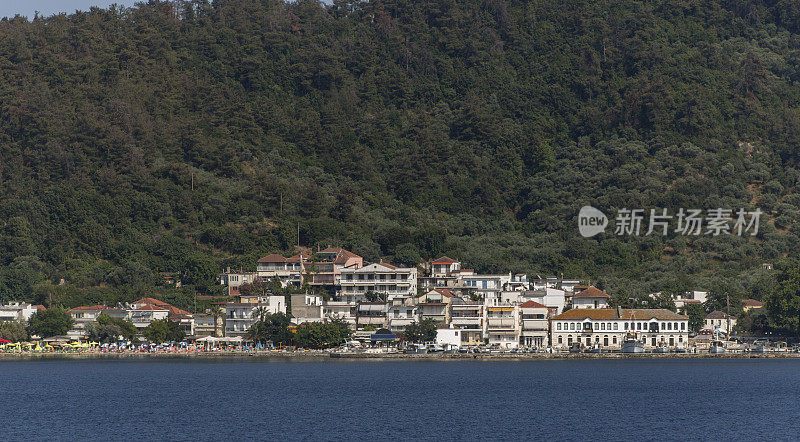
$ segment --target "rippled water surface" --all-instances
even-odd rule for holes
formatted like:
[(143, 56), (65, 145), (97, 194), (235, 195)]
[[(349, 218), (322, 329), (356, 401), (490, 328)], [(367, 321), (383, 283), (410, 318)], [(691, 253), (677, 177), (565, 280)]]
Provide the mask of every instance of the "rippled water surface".
[(3, 391), (0, 400), (0, 439), (231, 440), (321, 439), (326, 440), (445, 439), (653, 440), (798, 439), (800, 428), (800, 360), (723, 360), (468, 361), (323, 362), (75, 361), (0, 362)]

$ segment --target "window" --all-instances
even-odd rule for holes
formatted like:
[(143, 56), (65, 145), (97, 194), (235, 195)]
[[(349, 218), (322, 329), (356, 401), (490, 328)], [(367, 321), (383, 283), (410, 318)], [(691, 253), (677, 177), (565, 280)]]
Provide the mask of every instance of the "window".
[(681, 324), (681, 330), (685, 330), (685, 326), (686, 324), (687, 323), (683, 322)]
[(615, 336), (613, 336), (612, 339), (613, 344), (617, 344), (617, 337)]
[(601, 323), (601, 330), (605, 330), (606, 329), (606, 325), (605, 323)]
[(570, 330), (574, 330), (575, 329), (575, 325), (574, 323), (570, 323)]
[(563, 340), (561, 336), (559, 336), (558, 339), (558, 343), (561, 344), (563, 343)]
[(616, 323), (613, 323), (613, 330), (618, 330), (618, 323), (614, 322)]
[(629, 329), (628, 324), (629, 323), (625, 323), (625, 325), (624, 329), (627, 331)]
[(557, 330), (561, 330), (562, 326), (561, 328), (561, 323), (557, 323)]

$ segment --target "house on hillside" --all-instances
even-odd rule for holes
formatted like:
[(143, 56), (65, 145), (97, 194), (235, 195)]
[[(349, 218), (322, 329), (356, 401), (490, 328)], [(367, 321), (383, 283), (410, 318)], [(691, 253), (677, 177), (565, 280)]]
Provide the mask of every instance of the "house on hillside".
[(573, 295), (572, 300), (572, 306), (576, 309), (600, 309), (607, 308), (611, 296), (604, 291), (592, 286), (591, 286)]

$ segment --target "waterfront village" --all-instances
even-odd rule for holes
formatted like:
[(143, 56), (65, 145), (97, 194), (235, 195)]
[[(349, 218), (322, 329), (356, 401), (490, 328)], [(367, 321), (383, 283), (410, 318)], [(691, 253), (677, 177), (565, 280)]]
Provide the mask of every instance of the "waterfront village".
[[(271, 254), (258, 260), (254, 272), (226, 270), (219, 278), (230, 301), (218, 303), (212, 311), (196, 315), (151, 297), (115, 306), (97, 305), (75, 307), (68, 311), (74, 322), (67, 335), (46, 339), (44, 344), (86, 346), (87, 330), (102, 315), (130, 321), (140, 333), (155, 321), (167, 320), (179, 326), (185, 336), (183, 344), (196, 349), (215, 350), (221, 348), (253, 349), (254, 344), (249, 331), (264, 315), (285, 314), (289, 319), (288, 330), (293, 331), (307, 323), (345, 323), (351, 332), (339, 348), (370, 348), (383, 351), (429, 352), (651, 352), (655, 353), (711, 351), (736, 351), (736, 343), (726, 341), (736, 319), (718, 310), (708, 314), (700, 334), (691, 333), (688, 317), (667, 309), (628, 309), (610, 307), (610, 294), (580, 280), (554, 277), (530, 278), (524, 274), (480, 274), (447, 256), (422, 263), (415, 268), (400, 267), (382, 262), (365, 263), (362, 257), (337, 246), (287, 257), (279, 254)], [(0, 307), (0, 321), (25, 321), (44, 307), (19, 302)], [(411, 344), (404, 334), (411, 325), (431, 324), (435, 330), (424, 343)], [(264, 282), (297, 288), (295, 295), (274, 295), (265, 290), (255, 294), (252, 286), (266, 287)], [(677, 307), (705, 302), (706, 292), (693, 291), (673, 300)], [(762, 308), (758, 301), (748, 300), (747, 308)]]

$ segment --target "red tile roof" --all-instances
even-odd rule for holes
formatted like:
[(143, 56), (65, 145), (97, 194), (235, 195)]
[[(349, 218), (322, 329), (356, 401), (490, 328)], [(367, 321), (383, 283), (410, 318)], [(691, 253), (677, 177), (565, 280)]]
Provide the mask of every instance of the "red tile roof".
[(574, 298), (612, 298), (607, 293), (593, 286), (591, 286), (579, 292), (574, 295)]
[(33, 306), (38, 309), (36, 310), (44, 311), (48, 309), (42, 305), (37, 305)]
[(439, 258), (432, 262), (432, 264), (451, 264), (456, 262), (458, 261), (453, 260), (453, 259), (446, 256), (443, 256)]
[(141, 311), (168, 311), (171, 309), (161, 306), (155, 305), (151, 303), (146, 303), (148, 304), (144, 304), (139, 307), (134, 309), (134, 310)]
[(455, 298), (456, 296), (448, 289), (435, 289), (435, 291), (441, 294), (445, 297), (451, 298)]
[(552, 319), (561, 320), (581, 320), (585, 319), (602, 320), (620, 319), (633, 320), (641, 320), (646, 321), (651, 319), (664, 320), (684, 320), (688, 319), (686, 316), (680, 315), (666, 309), (616, 309), (611, 308), (607, 309), (572, 309), (564, 312)]
[(288, 259), (283, 256), (278, 254), (271, 254), (267, 256), (261, 258), (256, 262), (261, 263), (271, 263), (286, 262), (287, 260)]
[(152, 304), (165, 307), (171, 307), (171, 305), (163, 301), (154, 298), (146, 297), (138, 300), (130, 304)]
[(548, 308), (548, 307), (532, 300), (523, 303), (518, 307), (523, 308)]

